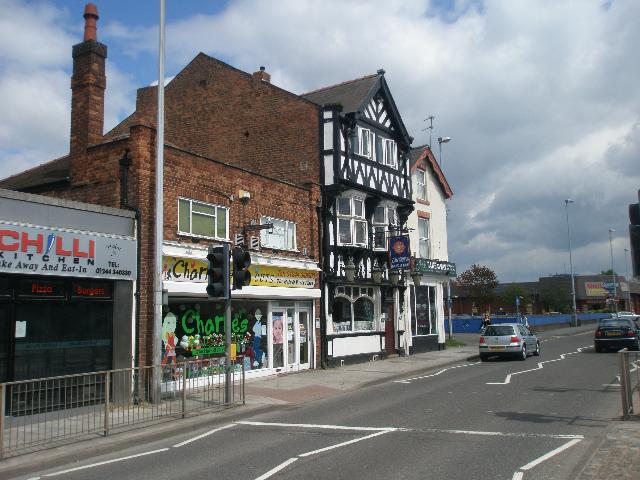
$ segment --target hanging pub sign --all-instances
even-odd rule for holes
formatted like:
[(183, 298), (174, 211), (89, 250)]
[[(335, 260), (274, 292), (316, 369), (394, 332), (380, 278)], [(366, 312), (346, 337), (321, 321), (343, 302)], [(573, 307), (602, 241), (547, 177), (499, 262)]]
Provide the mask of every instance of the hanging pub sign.
[(136, 240), (132, 237), (109, 235), (73, 230), (9, 223), (0, 221), (0, 272), (73, 277), (86, 277), (134, 280), (136, 276)]
[(417, 273), (422, 274), (439, 274), (446, 275), (450, 277), (456, 277), (456, 264), (451, 262), (434, 259), (419, 258), (415, 258), (413, 270)]
[(395, 236), (389, 238), (389, 246), (390, 270), (410, 269), (410, 261), (409, 236)]

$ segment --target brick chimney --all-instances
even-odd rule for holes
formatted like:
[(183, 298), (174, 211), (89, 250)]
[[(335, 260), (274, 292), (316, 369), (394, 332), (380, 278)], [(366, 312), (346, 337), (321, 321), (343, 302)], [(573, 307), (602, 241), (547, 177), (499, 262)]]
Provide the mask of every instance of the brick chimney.
[(88, 146), (101, 141), (103, 137), (104, 115), (104, 93), (106, 86), (105, 61), (107, 54), (107, 47), (97, 41), (97, 21), (99, 17), (97, 7), (91, 3), (87, 3), (84, 12), (85, 25), (83, 42), (73, 46), (72, 54), (73, 60), (73, 71), (71, 81), (72, 96), (71, 113), (70, 153), (72, 164), (72, 176), (74, 176), (73, 159), (78, 156), (83, 157)]
[(264, 66), (260, 66), (259, 71), (257, 71), (252, 74), (254, 78), (256, 78), (265, 82), (270, 83), (271, 75), (265, 71), (265, 67)]

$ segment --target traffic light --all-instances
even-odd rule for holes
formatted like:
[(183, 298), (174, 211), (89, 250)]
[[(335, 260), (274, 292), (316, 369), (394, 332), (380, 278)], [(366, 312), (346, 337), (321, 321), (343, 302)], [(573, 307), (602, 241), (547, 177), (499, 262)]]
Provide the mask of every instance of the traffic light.
[(250, 253), (239, 247), (235, 247), (232, 252), (233, 262), (233, 288), (239, 290), (244, 286), (249, 286), (251, 279), (251, 275), (249, 271), (249, 267), (251, 264), (251, 260)]
[(206, 290), (210, 299), (228, 299), (230, 294), (229, 281), (229, 245), (225, 244), (221, 246), (209, 246), (207, 258), (208, 262), (208, 283)]

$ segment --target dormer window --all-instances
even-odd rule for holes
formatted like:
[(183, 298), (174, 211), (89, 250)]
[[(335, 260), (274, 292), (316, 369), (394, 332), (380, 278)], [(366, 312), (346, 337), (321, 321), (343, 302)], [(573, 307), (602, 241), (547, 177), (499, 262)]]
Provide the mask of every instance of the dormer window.
[(371, 158), (372, 156), (374, 141), (374, 135), (371, 131), (367, 129), (359, 128), (360, 155)]
[(364, 200), (352, 197), (342, 197), (337, 199), (338, 233), (338, 244), (343, 245), (366, 246), (367, 238), (367, 224), (364, 213)]
[(383, 163), (388, 166), (396, 168), (397, 164), (397, 146), (395, 141), (388, 139), (383, 139), (383, 153), (384, 159)]

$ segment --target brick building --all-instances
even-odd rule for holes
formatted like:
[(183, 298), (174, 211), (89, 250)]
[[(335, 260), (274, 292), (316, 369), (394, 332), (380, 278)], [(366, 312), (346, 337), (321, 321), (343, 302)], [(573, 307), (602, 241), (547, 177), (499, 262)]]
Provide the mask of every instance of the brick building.
[[(163, 288), (168, 291), (168, 305), (163, 306), (165, 325), (176, 324), (169, 349), (188, 358), (196, 341), (202, 344), (223, 329), (216, 320), (223, 306), (206, 301), (206, 259), (207, 245), (242, 242), (252, 251), (252, 285), (232, 294), (232, 313), (238, 345), (247, 355), (246, 366), (260, 374), (296, 368), (314, 368), (318, 354), (314, 319), (319, 315), (319, 268), (318, 207), (321, 198), (319, 184), (319, 106), (270, 84), (270, 78), (263, 68), (250, 75), (204, 54), (199, 54), (165, 88), (165, 112), (163, 246)], [(134, 364), (145, 365), (173, 359), (153, 358), (154, 342), (160, 342), (161, 331), (154, 331), (153, 267), (154, 263), (156, 122), (156, 86), (138, 90), (135, 112), (109, 132), (103, 133), (104, 118), (105, 64), (108, 48), (97, 41), (96, 26), (97, 8), (89, 3), (85, 10), (85, 40), (73, 47), (73, 59), (70, 154), (0, 181), (1, 188), (91, 203), (136, 212), (139, 269), (135, 285), (135, 306), (131, 329), (135, 338)], [(271, 224), (269, 229), (258, 227)]]

